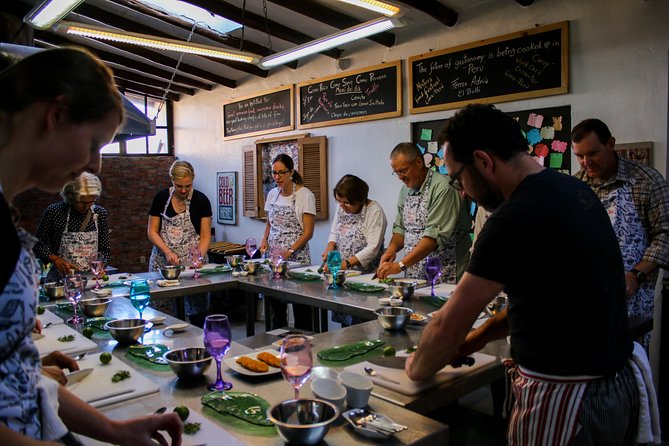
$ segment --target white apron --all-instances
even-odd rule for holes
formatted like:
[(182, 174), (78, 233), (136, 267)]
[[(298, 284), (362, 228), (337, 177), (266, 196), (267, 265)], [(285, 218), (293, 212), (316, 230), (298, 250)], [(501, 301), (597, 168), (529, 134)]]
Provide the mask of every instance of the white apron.
[[(280, 196), (280, 191), (273, 203), (271, 204), (268, 216), (270, 227), (270, 232), (268, 238), (268, 246), (280, 246), (283, 251), (288, 250), (296, 240), (300, 238), (304, 232), (295, 212), (295, 203), (296, 199), (295, 194), (297, 188), (293, 185), (292, 201), (290, 206), (282, 205), (278, 205), (277, 202)], [(305, 246), (295, 251), (288, 260), (298, 262), (302, 265), (307, 266), (311, 265), (311, 256), (308, 242)]]
[(95, 226), (95, 231), (70, 232), (68, 231), (71, 209), (68, 209), (67, 217), (64, 231), (62, 235), (59, 249), (58, 256), (77, 266), (78, 270), (84, 271), (88, 269), (89, 265), (89, 260), (92, 255), (98, 252), (98, 231), (97, 216), (91, 207), (90, 212), (93, 212), (93, 219)]
[[(407, 255), (416, 247), (422, 238), (428, 214), (428, 200), (427, 193), (429, 190), (434, 172), (430, 169), (422, 193), (415, 195), (407, 195), (405, 199), (403, 211), (403, 219), (405, 231), (404, 238), (404, 249)], [(456, 283), (456, 245), (458, 230), (454, 230), (453, 234), (449, 237), (444, 247), (437, 246), (431, 255), (438, 255), (442, 265), (441, 276), (436, 282), (442, 281), (448, 283)], [(422, 260), (406, 269), (405, 276), (409, 278), (422, 279), (426, 278), (425, 269), (425, 257)]]
[[(340, 252), (343, 259), (350, 258), (367, 246), (367, 240), (363, 231), (366, 219), (367, 209), (366, 203), (358, 214), (351, 214), (347, 213), (340, 208), (338, 210), (338, 223), (335, 232), (336, 236), (335, 241), (337, 248)], [(360, 267), (362, 274), (366, 274), (374, 272), (378, 267), (381, 255), (384, 250), (380, 249), (377, 256), (374, 260), (364, 267)]]

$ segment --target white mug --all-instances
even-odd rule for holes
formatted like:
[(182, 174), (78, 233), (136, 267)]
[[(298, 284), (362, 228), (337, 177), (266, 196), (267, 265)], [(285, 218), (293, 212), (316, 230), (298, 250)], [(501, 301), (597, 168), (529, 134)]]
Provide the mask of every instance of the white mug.
[(373, 382), (365, 376), (351, 372), (345, 371), (339, 374), (340, 379), (347, 391), (347, 395), (346, 399), (347, 403), (350, 408), (363, 408), (367, 406), (373, 386)]

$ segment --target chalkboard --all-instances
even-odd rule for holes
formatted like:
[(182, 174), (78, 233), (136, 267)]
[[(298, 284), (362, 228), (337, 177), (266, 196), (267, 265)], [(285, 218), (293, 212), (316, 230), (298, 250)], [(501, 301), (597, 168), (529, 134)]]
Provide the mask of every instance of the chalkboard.
[(224, 139), (233, 139), (289, 130), (294, 129), (294, 90), (292, 85), (271, 90), (225, 103), (223, 107), (224, 133)]
[(396, 61), (318, 79), (298, 84), (298, 114), (299, 118), (298, 127), (302, 129), (381, 119), (401, 116), (402, 111), (401, 90), (401, 61)]
[(462, 107), (471, 102), (493, 103), (564, 93), (568, 93), (568, 22), (561, 22), (452, 48), (411, 57), (409, 63), (410, 113), (414, 114)]

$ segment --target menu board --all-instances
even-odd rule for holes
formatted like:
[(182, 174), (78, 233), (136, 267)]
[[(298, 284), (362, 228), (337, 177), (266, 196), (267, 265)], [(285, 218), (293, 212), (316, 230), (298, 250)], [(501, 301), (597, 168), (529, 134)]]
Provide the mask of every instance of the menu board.
[(294, 90), (292, 85), (288, 87), (282, 87), (249, 96), (225, 103), (223, 107), (224, 133), (224, 139), (233, 139), (289, 130), (294, 129)]
[(489, 103), (509, 101), (564, 93), (568, 93), (568, 22), (561, 22), (456, 47), (411, 57), (409, 61), (410, 113), (414, 114), (462, 107), (471, 102)]
[(402, 111), (401, 90), (401, 61), (396, 61), (318, 79), (298, 84), (298, 127), (302, 129), (381, 119), (401, 116)]

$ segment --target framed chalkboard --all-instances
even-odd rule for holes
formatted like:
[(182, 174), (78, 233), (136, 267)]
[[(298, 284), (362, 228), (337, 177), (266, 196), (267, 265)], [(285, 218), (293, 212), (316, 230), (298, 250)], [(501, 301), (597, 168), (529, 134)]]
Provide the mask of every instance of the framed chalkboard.
[(225, 103), (223, 107), (224, 139), (233, 139), (289, 130), (294, 130), (294, 89), (292, 85), (288, 87), (281, 87), (238, 99)]
[(568, 93), (568, 22), (561, 22), (456, 47), (411, 57), (409, 63), (410, 113), (414, 114), (462, 107), (471, 102), (493, 103), (559, 94)]
[(381, 119), (401, 116), (402, 111), (401, 88), (401, 61), (396, 61), (318, 79), (298, 84), (298, 127), (302, 129)]

